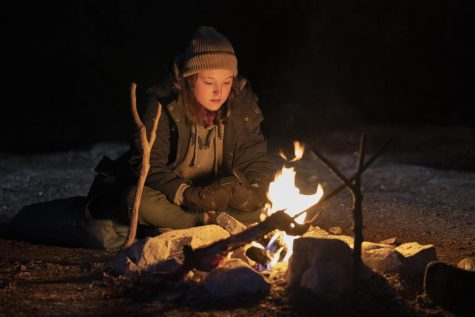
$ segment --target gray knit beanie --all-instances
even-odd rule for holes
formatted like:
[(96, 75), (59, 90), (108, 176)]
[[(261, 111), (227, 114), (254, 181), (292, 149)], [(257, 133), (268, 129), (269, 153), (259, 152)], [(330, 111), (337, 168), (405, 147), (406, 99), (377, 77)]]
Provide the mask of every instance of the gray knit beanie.
[(182, 72), (183, 78), (200, 72), (201, 71), (212, 69), (224, 69), (231, 70), (235, 77), (238, 73), (237, 64), (237, 59), (232, 46), (228, 39), (214, 28), (207, 26), (201, 26), (196, 32), (185, 53)]

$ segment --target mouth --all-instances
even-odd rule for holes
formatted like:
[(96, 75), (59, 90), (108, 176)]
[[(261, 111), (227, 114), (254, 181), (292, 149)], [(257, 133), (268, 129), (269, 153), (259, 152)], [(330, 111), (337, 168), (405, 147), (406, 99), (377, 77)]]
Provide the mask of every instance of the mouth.
[(221, 103), (221, 99), (211, 99), (210, 101), (213, 103), (217, 104)]

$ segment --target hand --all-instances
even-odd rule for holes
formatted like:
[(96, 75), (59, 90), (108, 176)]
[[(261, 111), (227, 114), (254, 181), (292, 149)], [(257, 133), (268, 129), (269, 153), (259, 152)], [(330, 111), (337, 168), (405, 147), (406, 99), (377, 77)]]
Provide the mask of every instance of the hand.
[(261, 189), (257, 183), (252, 185), (236, 183), (233, 187), (230, 197), (229, 202), (229, 206), (236, 209), (243, 211), (250, 212), (257, 210), (259, 208), (263, 207), (267, 200), (265, 191)]
[(206, 186), (192, 186), (186, 189), (183, 195), (183, 206), (188, 210), (200, 212), (206, 212), (212, 210), (217, 211), (221, 211), (226, 209), (228, 205), (231, 191), (234, 185), (237, 181), (233, 175), (232, 177), (227, 177), (221, 178)]

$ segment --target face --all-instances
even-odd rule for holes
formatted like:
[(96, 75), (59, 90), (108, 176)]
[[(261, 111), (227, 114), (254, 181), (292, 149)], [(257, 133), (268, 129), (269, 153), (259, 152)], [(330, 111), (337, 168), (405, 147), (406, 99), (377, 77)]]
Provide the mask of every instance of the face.
[(215, 69), (213, 70), (208, 70), (200, 72), (197, 77), (194, 90), (194, 94), (198, 102), (205, 108), (210, 111), (217, 111), (222, 106), (229, 96), (232, 87), (233, 77), (233, 71), (222, 69)]

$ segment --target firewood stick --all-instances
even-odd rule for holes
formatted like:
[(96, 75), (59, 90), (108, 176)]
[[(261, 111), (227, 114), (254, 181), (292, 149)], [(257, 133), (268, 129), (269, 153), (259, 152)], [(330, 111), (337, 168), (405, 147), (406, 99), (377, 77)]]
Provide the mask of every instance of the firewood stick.
[(214, 242), (209, 245), (193, 249), (188, 245), (184, 246), (183, 250), (185, 257), (183, 264), (176, 270), (172, 272), (161, 272), (156, 275), (164, 280), (166, 280), (182, 278), (187, 272), (193, 269), (197, 269), (203, 271), (210, 271), (218, 265), (224, 258), (226, 254), (235, 249), (241, 247), (250, 242), (254, 241), (275, 230), (281, 230), (291, 235), (302, 235), (308, 230), (309, 226), (296, 223), (292, 217), (284, 212), (284, 210), (280, 210), (271, 215), (263, 221), (241, 232), (224, 239)]
[(331, 163), (327, 158), (320, 153), (314, 148), (313, 147), (312, 151), (323, 164), (339, 179), (341, 183), (345, 184), (347, 186), (351, 186), (351, 182)]
[[(314, 213), (313, 217), (310, 219), (308, 219), (304, 222), (311, 224), (315, 222), (318, 217), (320, 213), (318, 212), (317, 207), (324, 203), (326, 201), (331, 198), (345, 188), (347, 188), (347, 183), (341, 185), (328, 194), (324, 195), (317, 203), (307, 209), (300, 212), (294, 216), (294, 219), (298, 217), (302, 214), (308, 212), (309, 214)], [(360, 174), (364, 172), (368, 168), (369, 168), (374, 161), (383, 153), (392, 141), (392, 136), (385, 141), (385, 143), (375, 153), (363, 166)], [(348, 178), (348, 183), (352, 183), (358, 175), (356, 172), (352, 177)], [(318, 154), (314, 152), (317, 156), (318, 158)]]
[(153, 124), (149, 141), (147, 138), (147, 133), (146, 128), (139, 116), (137, 109), (136, 98), (136, 84), (132, 82), (131, 89), (131, 109), (134, 121), (139, 131), (142, 153), (142, 160), (140, 174), (139, 178), (137, 182), (135, 192), (129, 231), (125, 247), (129, 247), (134, 241), (136, 236), (138, 219), (139, 208), (143, 190), (150, 166), (150, 153), (156, 137), (156, 132), (161, 114), (161, 109), (162, 107), (160, 103), (157, 104), (157, 112), (153, 122)]
[(360, 140), (360, 145), (358, 153), (358, 163), (356, 173), (358, 175), (350, 187), (349, 187), (352, 193), (353, 201), (353, 228), (354, 236), (353, 259), (353, 265), (352, 284), (354, 290), (358, 286), (359, 274), (361, 266), (361, 247), (363, 240), (363, 223), (362, 206), (363, 196), (361, 192), (361, 177), (364, 164), (366, 141), (366, 135), (363, 133)]

